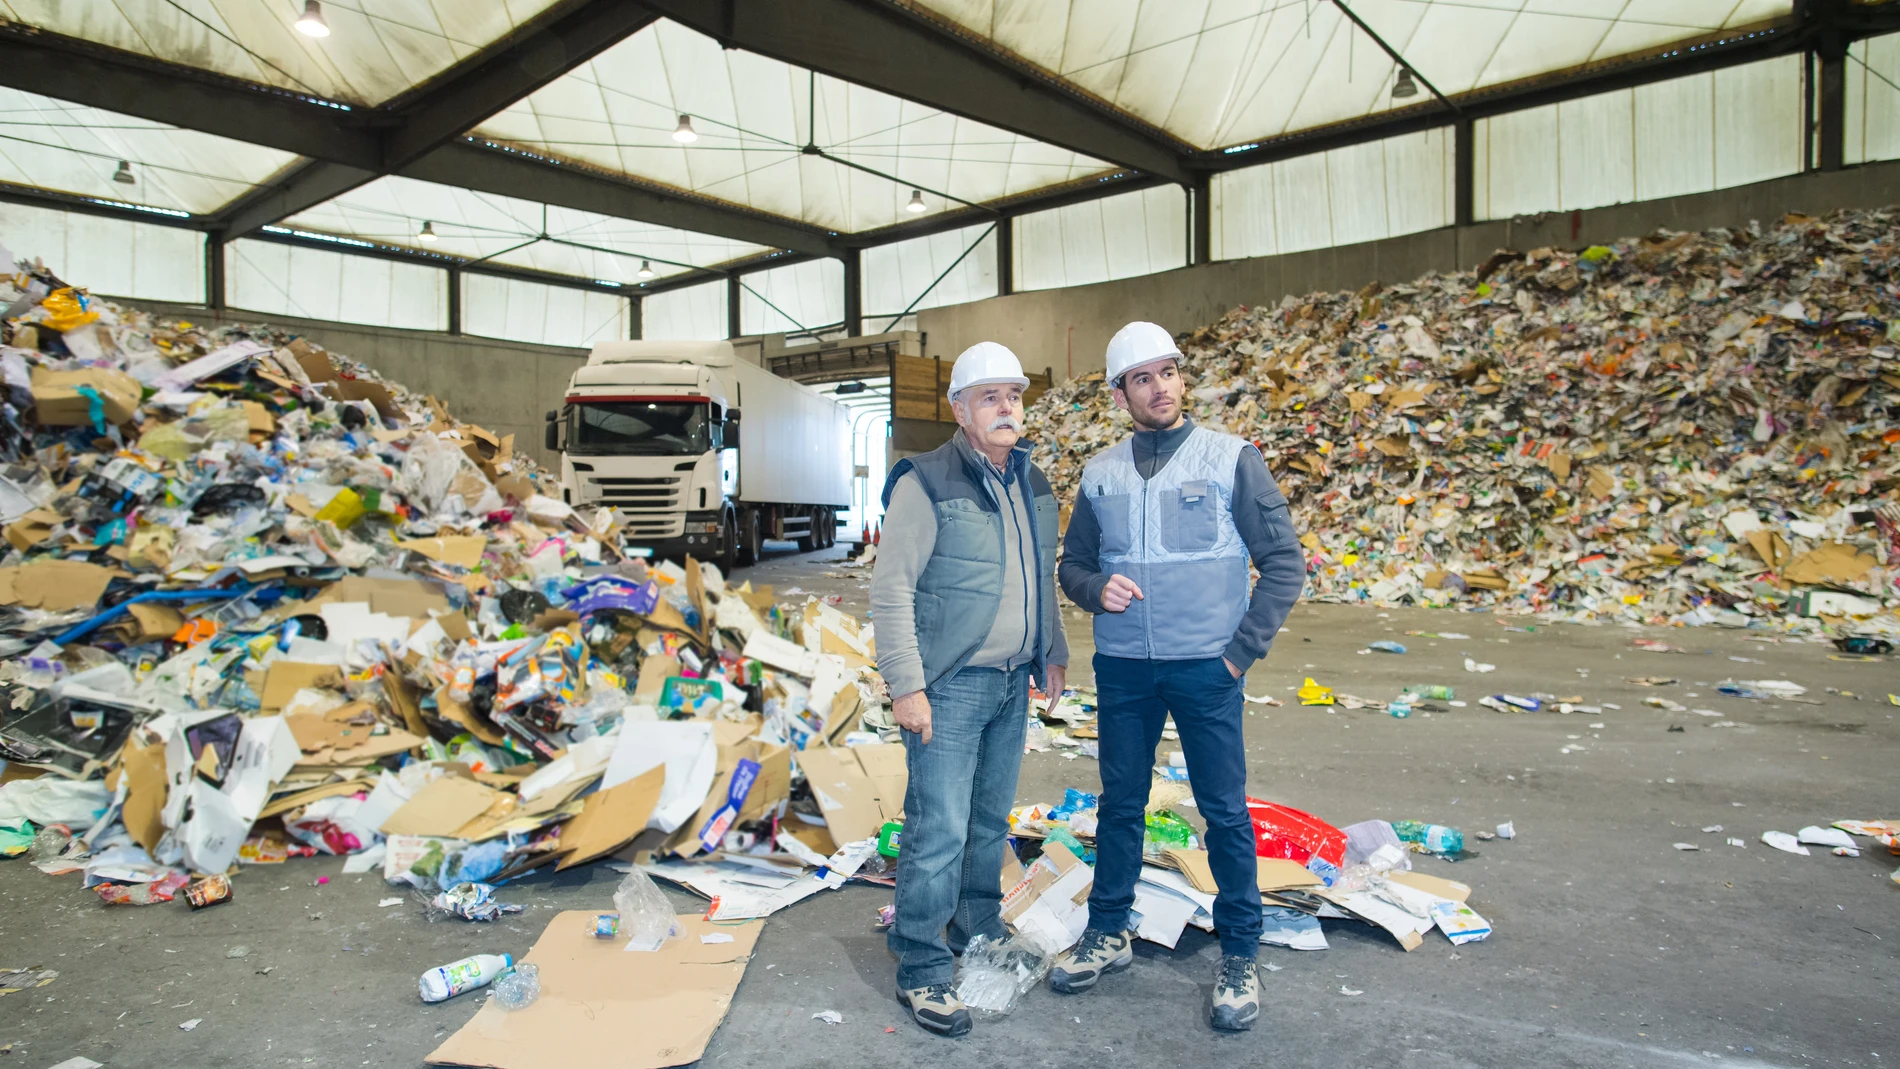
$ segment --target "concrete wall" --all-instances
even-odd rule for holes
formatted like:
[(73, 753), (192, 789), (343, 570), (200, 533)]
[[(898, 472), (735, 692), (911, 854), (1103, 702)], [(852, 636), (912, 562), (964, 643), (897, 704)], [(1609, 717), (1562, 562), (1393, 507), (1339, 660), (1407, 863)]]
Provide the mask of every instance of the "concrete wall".
[(403, 330), (229, 311), (217, 316), (200, 307), (114, 298), (120, 303), (211, 325), (264, 323), (303, 335), (333, 352), (359, 360), (385, 377), (412, 390), (435, 396), (460, 420), (479, 425), (498, 435), (515, 434), (515, 451), (530, 454), (545, 466), (553, 466), (558, 457), (542, 448), (544, 412), (560, 406), (569, 376), (586, 361), (587, 350), (421, 331)]
[(919, 329), (926, 334), (925, 354), (949, 360), (977, 341), (994, 340), (1013, 348), (1027, 368), (1052, 367), (1058, 380), (1103, 369), (1106, 342), (1124, 323), (1139, 319), (1156, 322), (1177, 333), (1214, 322), (1234, 306), (1275, 303), (1288, 294), (1359, 289), (1370, 282), (1401, 283), (1428, 273), (1471, 269), (1500, 249), (1526, 250), (1546, 246), (1576, 246), (1644, 235), (1658, 228), (1693, 230), (1772, 222), (1791, 210), (1819, 214), (1841, 208), (1873, 208), (1900, 202), (1900, 162), (1882, 162), (1829, 173), (1806, 174), (1708, 193), (1448, 228), (1366, 243), (1274, 256), (1221, 262), (1086, 286), (1028, 292), (918, 312)]

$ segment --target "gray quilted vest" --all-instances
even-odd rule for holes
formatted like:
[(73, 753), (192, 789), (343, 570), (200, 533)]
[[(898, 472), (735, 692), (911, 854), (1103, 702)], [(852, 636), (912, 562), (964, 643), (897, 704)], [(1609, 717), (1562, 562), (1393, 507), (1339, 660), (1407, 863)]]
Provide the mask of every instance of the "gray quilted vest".
[(1132, 578), (1144, 595), (1121, 613), (1100, 613), (1093, 618), (1096, 652), (1119, 658), (1155, 660), (1205, 659), (1220, 656), (1234, 635), (1249, 605), (1249, 556), (1232, 517), (1235, 469), (1246, 442), (1238, 437), (1196, 426), (1160, 471), (1144, 481), (1134, 462), (1132, 439), (1126, 439), (1092, 458), (1084, 468), (1080, 493), (1087, 497), (1101, 529), (1100, 572)]
[[(933, 553), (919, 579), (915, 596), (915, 627), (927, 688), (965, 666), (987, 638), (1000, 607), (1006, 549), (1004, 523), (1000, 508), (981, 465), (986, 463), (969, 445), (961, 429), (947, 443), (930, 452), (900, 460), (889, 473), (881, 498), (887, 507), (897, 481), (907, 472), (915, 473), (933, 505), (938, 527)], [(1037, 680), (1045, 679), (1046, 658), (1059, 625), (1053, 579), (1058, 524), (1057, 505), (1050, 482), (1028, 458), (1034, 446), (1024, 439), (1013, 449), (1008, 462), (1010, 477), (1027, 479), (1034, 506), (1030, 513), (1036, 557), (1031, 574), (1039, 609), (1031, 668)]]

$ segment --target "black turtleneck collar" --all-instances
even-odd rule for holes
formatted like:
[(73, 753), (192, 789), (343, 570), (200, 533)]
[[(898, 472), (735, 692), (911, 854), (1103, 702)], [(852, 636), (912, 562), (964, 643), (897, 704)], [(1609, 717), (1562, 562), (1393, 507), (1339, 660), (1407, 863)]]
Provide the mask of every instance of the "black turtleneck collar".
[(1137, 428), (1132, 442), (1133, 455), (1138, 472), (1143, 479), (1148, 479), (1164, 467), (1175, 451), (1186, 439), (1194, 428), (1191, 419), (1184, 418), (1179, 426), (1164, 430), (1149, 430)]

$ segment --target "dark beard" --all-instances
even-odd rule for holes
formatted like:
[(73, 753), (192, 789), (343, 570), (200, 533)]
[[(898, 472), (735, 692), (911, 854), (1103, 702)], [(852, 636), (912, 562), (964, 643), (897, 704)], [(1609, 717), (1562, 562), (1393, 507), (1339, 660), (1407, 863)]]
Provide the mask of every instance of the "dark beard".
[(1169, 418), (1164, 422), (1157, 423), (1136, 414), (1132, 407), (1129, 409), (1131, 418), (1138, 428), (1151, 432), (1167, 430), (1174, 426), (1182, 415), (1181, 409), (1177, 406), (1174, 416)]

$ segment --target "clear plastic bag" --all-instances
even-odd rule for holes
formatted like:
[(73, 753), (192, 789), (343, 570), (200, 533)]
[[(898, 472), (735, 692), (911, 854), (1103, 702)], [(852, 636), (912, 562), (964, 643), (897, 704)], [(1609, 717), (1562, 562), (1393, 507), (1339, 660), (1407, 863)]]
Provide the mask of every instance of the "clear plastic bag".
[(1050, 967), (1052, 959), (1021, 940), (996, 941), (979, 935), (969, 943), (963, 955), (957, 985), (957, 996), (970, 1008), (987, 1014), (1000, 1015), (1009, 1013), (1022, 995), (1041, 981)]
[(629, 937), (628, 950), (656, 951), (671, 933), (675, 923), (674, 910), (664, 894), (649, 876), (637, 869), (626, 874), (612, 898), (620, 916), (620, 933)]

